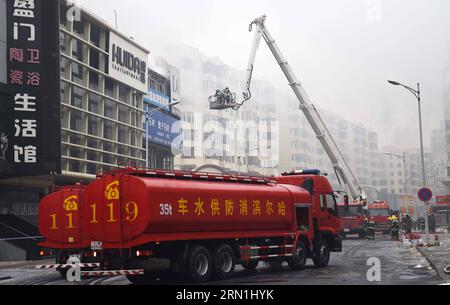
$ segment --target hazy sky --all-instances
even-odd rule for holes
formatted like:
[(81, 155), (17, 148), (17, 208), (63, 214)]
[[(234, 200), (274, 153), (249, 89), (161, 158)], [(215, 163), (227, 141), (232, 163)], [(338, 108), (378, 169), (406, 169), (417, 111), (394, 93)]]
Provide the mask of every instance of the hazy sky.
[[(189, 44), (209, 56), (217, 56), (226, 64), (241, 70), (245, 70), (248, 59), (252, 36), (247, 29), (251, 20), (263, 14), (268, 15), (267, 26), (311, 98), (318, 107), (331, 110), (352, 121), (361, 122), (379, 132), (380, 145), (393, 145), (405, 148), (418, 146), (418, 119), (417, 103), (412, 94), (402, 88), (389, 85), (386, 80), (393, 79), (414, 87), (418, 81), (422, 83), (425, 138), (428, 146), (430, 130), (437, 127), (443, 117), (443, 71), (450, 63), (450, 0), (249, 0), (166, 0), (162, 1), (126, 0), (81, 0), (82, 5), (113, 24), (114, 17), (113, 10), (118, 10), (118, 28), (154, 52), (158, 52), (166, 45)], [(254, 77), (269, 80), (279, 91), (288, 92), (287, 82), (269, 51), (263, 42), (257, 60)]]

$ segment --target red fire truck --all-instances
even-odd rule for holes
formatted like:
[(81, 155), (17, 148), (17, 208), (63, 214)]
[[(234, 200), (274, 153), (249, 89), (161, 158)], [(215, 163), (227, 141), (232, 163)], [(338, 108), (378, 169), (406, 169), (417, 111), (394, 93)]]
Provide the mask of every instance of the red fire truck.
[(292, 270), (302, 269), (309, 257), (318, 268), (328, 266), (331, 252), (342, 252), (339, 220), (337, 216), (335, 199), (329, 181), (317, 172), (300, 175), (293, 174), (277, 179), (219, 175), (215, 174), (140, 170), (129, 168), (100, 176), (89, 185), (63, 188), (45, 197), (40, 203), (39, 218), (39, 228), (45, 239), (41, 246), (58, 252), (56, 264), (40, 268), (58, 268), (63, 276), (66, 272), (67, 262), (74, 257), (80, 258), (80, 266), (97, 267), (97, 270), (83, 270), (83, 275), (111, 275), (124, 274), (133, 282), (145, 282), (151, 278), (155, 267), (165, 266), (177, 272), (183, 272), (194, 282), (205, 282), (211, 278), (220, 279), (230, 278), (237, 263), (248, 269), (255, 269), (260, 261), (280, 263), (286, 260)]
[(344, 203), (338, 203), (338, 214), (341, 220), (341, 226), (343, 238), (344, 238), (348, 235), (360, 234), (360, 229), (364, 222), (365, 216), (363, 206), (360, 202), (352, 202), (347, 205)]
[(389, 234), (391, 225), (391, 221), (389, 219), (392, 215), (392, 211), (391, 211), (389, 203), (385, 201), (374, 201), (368, 205), (367, 215), (370, 220), (374, 220), (376, 223), (376, 230), (384, 233), (385, 234)]

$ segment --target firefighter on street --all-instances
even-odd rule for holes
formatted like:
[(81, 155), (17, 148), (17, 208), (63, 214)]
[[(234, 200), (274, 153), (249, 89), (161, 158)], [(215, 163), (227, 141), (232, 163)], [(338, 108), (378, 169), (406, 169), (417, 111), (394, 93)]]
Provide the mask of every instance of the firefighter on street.
[(391, 222), (391, 236), (392, 240), (399, 240), (399, 231), (400, 227), (398, 219), (395, 215), (394, 215), (389, 218)]
[(417, 225), (419, 230), (423, 233), (425, 230), (425, 218), (421, 216), (417, 219)]
[(366, 218), (365, 217), (364, 221), (360, 227), (359, 231), (359, 235), (360, 239), (366, 239), (368, 235), (368, 219)]
[(372, 219), (368, 222), (367, 226), (368, 226), (366, 238), (369, 240), (375, 240), (376, 223), (374, 219)]

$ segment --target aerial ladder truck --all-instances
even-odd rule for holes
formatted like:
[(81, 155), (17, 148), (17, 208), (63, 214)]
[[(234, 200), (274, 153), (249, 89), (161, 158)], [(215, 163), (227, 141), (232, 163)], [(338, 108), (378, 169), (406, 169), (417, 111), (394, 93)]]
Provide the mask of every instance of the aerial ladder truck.
[(254, 26), (256, 27), (246, 75), (246, 87), (242, 95), (242, 99), (238, 101), (235, 93), (232, 93), (227, 87), (223, 90), (217, 90), (215, 95), (209, 98), (210, 109), (215, 110), (221, 110), (228, 109), (239, 110), (245, 103), (251, 99), (251, 84), (256, 56), (262, 37), (267, 44), (289, 82), (289, 84), (298, 100), (300, 104), (300, 109), (304, 114), (316, 135), (330, 159), (337, 178), (340, 185), (344, 185), (348, 194), (356, 201), (366, 206), (367, 198), (359, 183), (326, 125), (319, 114), (316, 108), (311, 102), (303, 87), (293, 72), (289, 64), (284, 57), (275, 41), (265, 25), (266, 15), (253, 20), (249, 27), (249, 31), (252, 32)]

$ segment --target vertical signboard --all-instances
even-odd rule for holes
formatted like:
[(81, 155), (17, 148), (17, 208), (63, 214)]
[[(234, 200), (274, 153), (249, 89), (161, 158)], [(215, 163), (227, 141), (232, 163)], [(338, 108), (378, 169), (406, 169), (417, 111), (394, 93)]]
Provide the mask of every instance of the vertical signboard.
[(6, 75), (7, 67), (6, 65), (7, 61), (6, 50), (7, 46), (6, 45), (7, 41), (6, 22), (6, 0), (0, 0), (0, 82), (1, 84), (5, 84), (7, 83), (7, 79)]
[(6, 51), (7, 69), (7, 82), (8, 90), (12, 95), (2, 102), (0, 116), (0, 177), (28, 176), (60, 173), (60, 101), (59, 56), (59, 2), (55, 0), (6, 0), (6, 23), (7, 45)]

